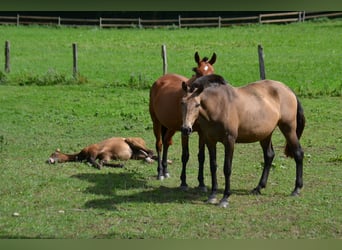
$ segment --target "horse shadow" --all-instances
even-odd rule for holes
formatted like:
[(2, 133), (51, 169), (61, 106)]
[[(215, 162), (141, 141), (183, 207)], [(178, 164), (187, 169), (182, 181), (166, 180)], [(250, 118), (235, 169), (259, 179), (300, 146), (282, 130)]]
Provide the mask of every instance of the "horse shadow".
[[(95, 194), (101, 196), (105, 196), (105, 198), (94, 199), (87, 202), (83, 205), (87, 208), (113, 210), (119, 210), (119, 205), (126, 203), (155, 203), (159, 204), (166, 203), (184, 203), (188, 202), (195, 203), (203, 203), (207, 197), (207, 194), (202, 192), (196, 188), (190, 188), (186, 191), (181, 190), (179, 187), (167, 187), (162, 185), (158, 187), (149, 185), (147, 180), (144, 179), (133, 173), (105, 173), (101, 174), (81, 173), (71, 177), (87, 181), (94, 184), (85, 189), (85, 193)], [(144, 191), (141, 191), (133, 192), (130, 192), (135, 189)], [(131, 194), (125, 194), (126, 192)]]

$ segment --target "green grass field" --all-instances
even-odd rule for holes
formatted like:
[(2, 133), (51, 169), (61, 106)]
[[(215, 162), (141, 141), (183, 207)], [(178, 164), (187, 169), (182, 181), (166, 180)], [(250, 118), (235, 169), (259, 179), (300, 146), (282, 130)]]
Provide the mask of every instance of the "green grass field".
[[(0, 37), (11, 42), (12, 55), (11, 59), (12, 73), (2, 73), (0, 88), (0, 165), (2, 176), (0, 184), (0, 238), (59, 238), (84, 239), (101, 238), (204, 239), (209, 238), (232, 239), (293, 239), (304, 238), (321, 239), (342, 238), (342, 194), (342, 143), (341, 56), (342, 48), (340, 31), (342, 20), (300, 24), (251, 26), (216, 29), (158, 29), (154, 30), (120, 29), (109, 30), (39, 27), (12, 27), (0, 26)], [(197, 135), (191, 136), (191, 155), (188, 166), (189, 191), (180, 191), (181, 149), (179, 132), (174, 138), (174, 143), (169, 152), (171, 177), (161, 182), (156, 179), (156, 164), (149, 165), (140, 161), (127, 161), (124, 169), (105, 168), (100, 171), (82, 163), (49, 165), (44, 162), (57, 147), (66, 152), (76, 152), (87, 145), (112, 136), (141, 136), (154, 149), (152, 126), (148, 111), (149, 87), (162, 73), (161, 44), (167, 44), (169, 71), (189, 76), (194, 65), (193, 54), (198, 50), (201, 56), (210, 56), (213, 51), (219, 56), (214, 68), (235, 86), (259, 79), (257, 51), (258, 43), (264, 46), (267, 77), (285, 82), (299, 94), (308, 121), (301, 142), (305, 151), (304, 172), (304, 187), (299, 198), (288, 197), (294, 186), (295, 174), (294, 161), (283, 156), (284, 139), (277, 129), (273, 139), (276, 155), (267, 187), (261, 196), (252, 196), (247, 193), (257, 184), (261, 174), (262, 151), (258, 144), (237, 144), (233, 161), (232, 190), (229, 207), (225, 209), (203, 203), (208, 195), (197, 191)], [(76, 84), (72, 78), (72, 62), (71, 45), (78, 42), (80, 78)], [(222, 169), (222, 146), (218, 145), (218, 172), (220, 196), (224, 185)], [(209, 164), (206, 160), (205, 183), (210, 184)]]

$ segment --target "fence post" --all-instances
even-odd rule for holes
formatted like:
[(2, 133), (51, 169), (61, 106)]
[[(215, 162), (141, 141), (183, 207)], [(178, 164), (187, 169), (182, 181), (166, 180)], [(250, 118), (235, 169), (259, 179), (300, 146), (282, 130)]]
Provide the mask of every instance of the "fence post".
[(20, 20), (20, 17), (18, 13), (17, 16), (17, 20), (15, 21), (17, 21), (16, 25), (19, 26), (20, 22), (19, 18)]
[(178, 25), (180, 29), (181, 27), (181, 15), (179, 15), (178, 18)]
[(221, 28), (221, 16), (219, 16), (218, 19), (218, 27)]
[(10, 72), (10, 42), (7, 40), (5, 43), (5, 72), (8, 73)]
[(73, 52), (73, 77), (76, 78), (78, 77), (78, 59), (77, 44), (75, 43), (72, 44)]
[(302, 13), (301, 21), (304, 22), (305, 20), (305, 11), (300, 12)]
[(265, 68), (264, 62), (264, 58), (263, 47), (260, 45), (258, 45), (258, 49), (259, 63), (260, 77), (262, 80), (266, 79)]
[(166, 45), (162, 45), (162, 51), (163, 67), (163, 74), (165, 75), (167, 72), (167, 58)]

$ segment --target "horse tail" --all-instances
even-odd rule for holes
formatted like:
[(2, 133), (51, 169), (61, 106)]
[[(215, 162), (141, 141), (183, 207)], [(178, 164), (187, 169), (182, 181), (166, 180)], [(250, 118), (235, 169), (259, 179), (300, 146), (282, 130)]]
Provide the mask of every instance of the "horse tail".
[[(306, 121), (304, 114), (304, 110), (302, 106), (297, 97), (296, 96), (297, 102), (297, 110), (296, 119), (297, 123), (296, 132), (298, 140), (300, 139), (304, 130), (305, 125)], [(285, 156), (293, 158), (294, 156), (292, 150), (290, 150), (290, 145), (287, 143), (285, 147)]]

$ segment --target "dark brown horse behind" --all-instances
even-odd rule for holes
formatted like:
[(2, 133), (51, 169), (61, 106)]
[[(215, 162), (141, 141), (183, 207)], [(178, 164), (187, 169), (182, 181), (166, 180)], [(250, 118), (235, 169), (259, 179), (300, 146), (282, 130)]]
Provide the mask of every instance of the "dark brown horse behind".
[(212, 75), (199, 78), (193, 82), (193, 89), (183, 83), (185, 94), (182, 100), (183, 123), (182, 128), (182, 133), (188, 135), (193, 131), (193, 124), (197, 121), (203, 134), (209, 151), (212, 180), (212, 190), (208, 202), (216, 203), (217, 182), (216, 175), (216, 146), (217, 142), (223, 143), (225, 148), (224, 168), (225, 184), (224, 195), (219, 205), (225, 208), (228, 204), (228, 198), (231, 194), (230, 185), (230, 178), (232, 167), (232, 161), (235, 143), (249, 143), (259, 141), (263, 150), (264, 158), (264, 166), (261, 178), (258, 185), (252, 192), (260, 195), (260, 190), (266, 186), (271, 165), (275, 154), (273, 148), (271, 139), (274, 129), (278, 126), (286, 140), (285, 155), (295, 158), (296, 166), (296, 176), (295, 187), (291, 195), (298, 195), (303, 185), (303, 160), (304, 154), (299, 141), (305, 126), (305, 119), (302, 107), (295, 94), (286, 86), (279, 82), (271, 80), (263, 80), (238, 88), (228, 85), (219, 75)]
[[(181, 100), (184, 94), (181, 85), (183, 81), (190, 85), (197, 77), (214, 73), (214, 70), (212, 66), (216, 60), (216, 53), (213, 54), (210, 60), (206, 57), (201, 60), (197, 52), (196, 52), (194, 57), (198, 67), (192, 69), (196, 74), (191, 79), (175, 74), (166, 74), (155, 81), (150, 91), (150, 98), (149, 109), (152, 121), (153, 121), (153, 129), (156, 140), (156, 147), (158, 162), (157, 173), (158, 171), (158, 179), (162, 179), (165, 177), (169, 177), (167, 166), (167, 155), (169, 146), (172, 144), (172, 137), (176, 131), (180, 131), (182, 123)], [(186, 165), (189, 158), (188, 140), (188, 136), (182, 136), (182, 164), (181, 187), (187, 188), (186, 177)], [(205, 188), (203, 177), (204, 151), (204, 143), (200, 137), (199, 139), (199, 152), (198, 156), (199, 160), (199, 169), (198, 178), (200, 187)], [(163, 153), (161, 157), (162, 148), (163, 146)]]

